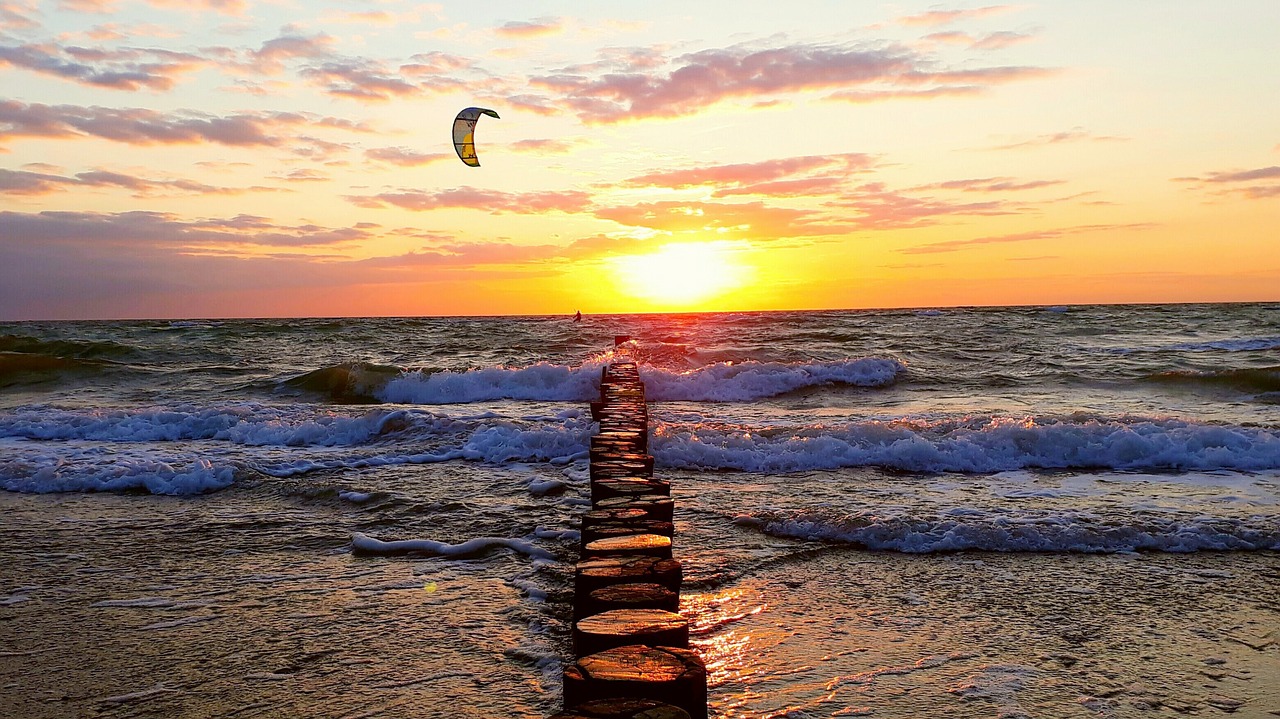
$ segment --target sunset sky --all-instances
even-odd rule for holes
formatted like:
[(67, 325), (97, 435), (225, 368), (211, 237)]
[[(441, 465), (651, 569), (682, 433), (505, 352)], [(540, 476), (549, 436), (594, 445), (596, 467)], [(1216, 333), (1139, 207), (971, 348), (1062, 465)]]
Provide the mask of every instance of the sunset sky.
[[(1032, 304), (1280, 300), (1280, 86), (1276, 68), (1277, 0), (1051, 1), (1012, 4), (885, 2), (345, 2), (214, 0), (0, 0), (0, 319), (528, 314)], [(450, 143), (453, 116), (468, 105), (494, 109), (502, 119), (481, 117), (475, 134), (481, 168), (463, 166)]]

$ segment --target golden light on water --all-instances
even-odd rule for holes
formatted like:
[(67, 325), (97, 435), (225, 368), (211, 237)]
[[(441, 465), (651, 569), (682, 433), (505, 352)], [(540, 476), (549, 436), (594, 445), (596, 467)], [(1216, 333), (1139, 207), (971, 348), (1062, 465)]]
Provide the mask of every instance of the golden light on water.
[(698, 309), (701, 304), (745, 285), (750, 281), (751, 268), (737, 259), (735, 242), (703, 242), (668, 244), (651, 253), (616, 257), (611, 260), (613, 273), (622, 292), (647, 302), (656, 307), (671, 309)]

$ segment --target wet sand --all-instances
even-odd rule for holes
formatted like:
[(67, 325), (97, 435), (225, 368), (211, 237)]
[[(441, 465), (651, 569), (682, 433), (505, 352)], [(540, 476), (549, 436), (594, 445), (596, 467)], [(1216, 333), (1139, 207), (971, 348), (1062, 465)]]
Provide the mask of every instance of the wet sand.
[[(556, 601), (568, 584), (568, 569), (504, 551), (468, 560), (352, 556), (348, 546), (351, 529), (380, 533), (369, 512), (334, 500), (236, 488), (199, 498), (97, 495), (0, 495), (0, 717), (543, 717), (558, 708), (558, 657), (568, 657), (566, 606)], [(964, 553), (922, 556), (869, 552), (765, 536), (706, 514), (678, 515), (679, 555), (692, 565), (685, 606), (711, 670), (713, 717), (1033, 717), (1280, 716), (1280, 555), (1275, 552), (1105, 555)], [(424, 523), (404, 535), (442, 537)], [(465, 539), (465, 521), (438, 530)]]

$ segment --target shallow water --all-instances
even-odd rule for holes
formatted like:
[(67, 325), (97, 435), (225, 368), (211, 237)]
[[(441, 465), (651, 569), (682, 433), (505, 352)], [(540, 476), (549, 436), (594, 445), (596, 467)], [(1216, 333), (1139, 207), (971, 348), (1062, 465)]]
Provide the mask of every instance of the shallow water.
[[(279, 320), (12, 324), (0, 326), (0, 546), (0, 716), (546, 716), (558, 708), (561, 661), (569, 656), (567, 595), (577, 540), (572, 518), (587, 506), (586, 448), (594, 427), (586, 411), (604, 363), (623, 355), (637, 360), (649, 393), (656, 472), (672, 482), (678, 501), (676, 554), (686, 565), (685, 607), (713, 669), (711, 699), (715, 716), (1154, 716), (1280, 713), (1276, 597), (1280, 558), (1280, 305), (1207, 305), (783, 313), (565, 318)], [(356, 533), (378, 540), (429, 540), (442, 556), (353, 555)]]

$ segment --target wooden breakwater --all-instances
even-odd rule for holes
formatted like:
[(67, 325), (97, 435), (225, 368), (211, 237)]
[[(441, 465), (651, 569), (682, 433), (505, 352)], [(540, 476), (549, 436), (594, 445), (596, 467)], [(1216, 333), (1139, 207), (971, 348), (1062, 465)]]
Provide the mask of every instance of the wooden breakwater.
[(600, 400), (591, 404), (592, 416), (600, 425), (590, 444), (590, 484), (592, 508), (582, 517), (580, 560), (575, 568), (573, 641), (576, 660), (564, 670), (564, 710), (551, 719), (707, 719), (707, 676), (704, 661), (688, 645), (688, 621), (678, 614), (682, 571), (680, 562), (672, 557), (673, 509), (669, 483), (653, 477), (653, 458), (648, 452), (648, 418), (643, 386), (634, 362), (616, 362), (603, 369)]

